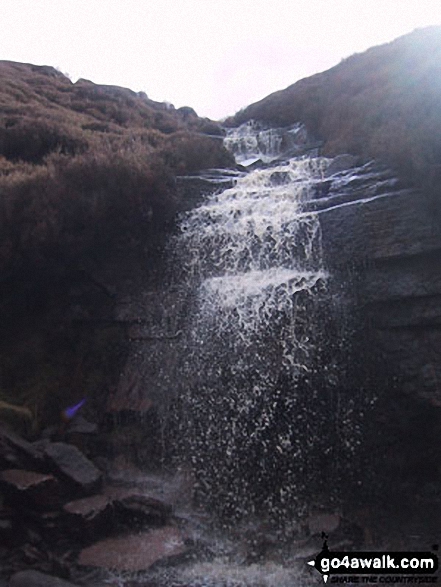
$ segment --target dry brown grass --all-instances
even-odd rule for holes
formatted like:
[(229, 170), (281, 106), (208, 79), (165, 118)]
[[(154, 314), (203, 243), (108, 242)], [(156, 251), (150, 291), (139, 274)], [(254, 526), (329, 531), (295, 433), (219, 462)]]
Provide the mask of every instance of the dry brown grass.
[[(114, 298), (84, 267), (105, 268), (114, 276), (122, 264), (139, 269), (154, 265), (178, 210), (182, 207), (175, 188), (175, 176), (208, 167), (233, 163), (220, 142), (201, 133), (219, 134), (221, 130), (215, 122), (200, 118), (190, 109), (175, 110), (124, 88), (96, 85), (85, 80), (74, 83), (52, 68), (0, 61), (0, 399), (8, 404), (28, 407), (37, 425), (57, 422), (61, 410), (85, 397), (93, 418), (102, 418), (104, 399), (120, 373), (126, 350), (124, 326), (105, 322), (75, 322), (76, 315), (112, 317)], [(8, 419), (14, 417), (18, 426), (17, 411), (8, 409)]]
[(41, 266), (74, 259), (88, 254), (90, 250), (111, 252), (112, 246), (139, 245), (143, 239), (156, 237), (177, 211), (177, 202), (173, 187), (173, 176), (232, 162), (220, 142), (201, 133), (221, 133), (215, 122), (200, 118), (190, 109), (176, 110), (124, 88), (96, 85), (84, 79), (74, 83), (53, 68), (0, 61), (0, 267), (4, 271), (31, 265)]

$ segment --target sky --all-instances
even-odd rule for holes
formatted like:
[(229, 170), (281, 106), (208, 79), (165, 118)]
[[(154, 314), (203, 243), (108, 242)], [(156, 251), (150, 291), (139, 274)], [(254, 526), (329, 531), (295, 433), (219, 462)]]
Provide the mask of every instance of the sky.
[(392, 40), (417, 28), (441, 23), (441, 0), (2, 0), (0, 23), (0, 59), (54, 66), (75, 81), (81, 77), (100, 84), (117, 85), (144, 92), (153, 100), (171, 102), (175, 107), (192, 106), (200, 116), (221, 119), (258, 100), (303, 78), (331, 67), (350, 55)]

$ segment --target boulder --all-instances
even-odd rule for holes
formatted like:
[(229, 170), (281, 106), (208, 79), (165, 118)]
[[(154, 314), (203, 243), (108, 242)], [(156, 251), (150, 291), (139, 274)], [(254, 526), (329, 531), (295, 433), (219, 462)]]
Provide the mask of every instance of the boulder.
[(177, 112), (183, 116), (184, 120), (191, 118), (197, 119), (197, 114), (193, 108), (188, 106), (184, 106), (177, 109)]
[(64, 526), (67, 534), (83, 543), (87, 543), (103, 536), (114, 528), (115, 524), (115, 520), (113, 502), (108, 496), (102, 495), (95, 495), (67, 503), (63, 508)]
[(60, 442), (55, 443), (48, 443), (44, 449), (44, 453), (50, 467), (64, 482), (71, 494), (81, 496), (89, 495), (100, 489), (102, 475), (92, 462), (83, 455), (76, 447)]
[(114, 504), (117, 516), (120, 523), (131, 528), (141, 528), (147, 525), (161, 525), (165, 524), (172, 510), (171, 506), (157, 499), (134, 492), (128, 491), (126, 495), (122, 495), (114, 500)]
[(26, 441), (0, 424), (0, 468), (6, 469), (19, 468), (39, 469), (43, 466), (44, 458), (42, 454), (30, 443)]
[(184, 537), (178, 528), (171, 526), (166, 526), (150, 532), (131, 534), (115, 538), (110, 538), (96, 543), (80, 552), (78, 561), (81, 566), (96, 567), (121, 571), (137, 572), (147, 570), (157, 563), (162, 562), (168, 562), (185, 554), (189, 550), (185, 544)]
[(63, 514), (65, 533), (80, 542), (89, 543), (107, 534), (124, 530), (143, 529), (147, 526), (158, 526), (166, 524), (172, 510), (171, 506), (157, 499), (142, 494), (135, 490), (127, 490), (113, 491), (107, 488), (105, 493), (72, 501), (63, 506)]
[(55, 577), (33, 570), (26, 570), (15, 573), (9, 580), (9, 587), (75, 587), (75, 585), (63, 579)]
[(18, 469), (12, 469), (0, 472), (0, 486), (8, 502), (18, 508), (22, 507), (39, 510), (50, 510), (59, 507), (61, 503), (60, 485), (58, 481), (53, 475)]
[(87, 420), (81, 415), (77, 415), (71, 422), (68, 426), (66, 430), (66, 435), (69, 437), (74, 434), (83, 435), (87, 435), (96, 434), (98, 431), (98, 427), (96, 423), (91, 422)]
[(96, 441), (98, 437), (98, 428), (97, 424), (87, 420), (81, 415), (77, 415), (70, 423), (67, 427), (65, 433), (65, 440), (70, 444), (75, 446), (86, 455), (93, 453), (96, 447)]

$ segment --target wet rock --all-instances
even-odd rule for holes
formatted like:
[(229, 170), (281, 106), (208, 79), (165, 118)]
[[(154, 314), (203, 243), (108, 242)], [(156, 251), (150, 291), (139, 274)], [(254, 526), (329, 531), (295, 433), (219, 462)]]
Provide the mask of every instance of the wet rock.
[(81, 552), (78, 561), (81, 566), (98, 567), (122, 571), (129, 571), (134, 572), (147, 570), (157, 563), (162, 562), (169, 562), (183, 555), (188, 551), (183, 535), (177, 527), (167, 526), (144, 533), (131, 534), (115, 538), (110, 538), (96, 543)]
[(0, 472), (0, 487), (9, 503), (18, 507), (25, 507), (33, 509), (43, 510), (54, 509), (60, 506), (61, 502), (60, 486), (58, 480), (52, 475), (17, 469), (13, 469)]
[(96, 452), (96, 447), (98, 435), (98, 427), (96, 423), (90, 422), (80, 415), (77, 415), (70, 423), (66, 429), (65, 434), (65, 440), (70, 444), (74, 445), (83, 453), (88, 456)]
[(55, 577), (33, 570), (28, 570), (15, 573), (9, 580), (9, 587), (75, 587), (74, 584), (62, 579)]
[(99, 490), (101, 482), (101, 473), (90, 460), (85, 457), (76, 447), (60, 442), (58, 443), (50, 443), (45, 447), (44, 452), (52, 469), (65, 481), (69, 489), (71, 489), (73, 494), (82, 495), (87, 495)]
[(70, 502), (63, 507), (63, 513), (65, 533), (71, 537), (84, 543), (88, 543), (108, 534), (123, 530), (142, 529), (148, 526), (157, 526), (166, 524), (172, 510), (171, 506), (157, 499), (142, 494), (136, 490), (105, 488), (105, 494), (95, 495)]
[(171, 506), (157, 499), (147, 496), (131, 492), (128, 492), (127, 495), (123, 495), (115, 499), (114, 503), (118, 518), (121, 523), (132, 528), (141, 528), (147, 524), (156, 525), (161, 525), (165, 524), (172, 510)]
[(43, 455), (31, 444), (9, 430), (5, 427), (0, 425), (0, 467), (4, 469), (19, 468), (24, 468), (37, 469), (42, 467), (44, 462)]
[(312, 515), (308, 518), (307, 522), (308, 530), (311, 535), (320, 534), (323, 532), (326, 534), (329, 534), (333, 532), (339, 527), (341, 520), (339, 514), (325, 513), (320, 513), (318, 514)]
[(333, 158), (330, 164), (324, 172), (324, 176), (327, 177), (342, 171), (345, 171), (356, 166), (358, 162), (358, 158), (352, 155), (348, 154), (340, 154)]
[(98, 427), (96, 423), (90, 422), (80, 415), (77, 415), (72, 421), (65, 432), (69, 436), (75, 434), (87, 435), (94, 434), (98, 433)]
[(65, 505), (63, 509), (63, 514), (66, 531), (70, 536), (84, 543), (92, 541), (103, 536), (114, 528), (116, 523), (114, 513), (113, 501), (107, 495), (96, 495), (94, 496), (73, 501)]

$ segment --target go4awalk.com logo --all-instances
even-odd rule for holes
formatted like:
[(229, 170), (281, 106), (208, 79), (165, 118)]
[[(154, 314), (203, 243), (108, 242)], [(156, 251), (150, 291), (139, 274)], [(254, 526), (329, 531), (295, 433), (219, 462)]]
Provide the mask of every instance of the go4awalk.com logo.
[[(323, 548), (316, 558), (307, 563), (321, 573), (326, 584), (329, 580), (333, 583), (356, 583), (431, 584), (437, 584), (438, 556), (430, 552), (356, 552), (346, 553), (329, 551), (326, 539)], [(434, 550), (439, 548), (435, 545)]]

